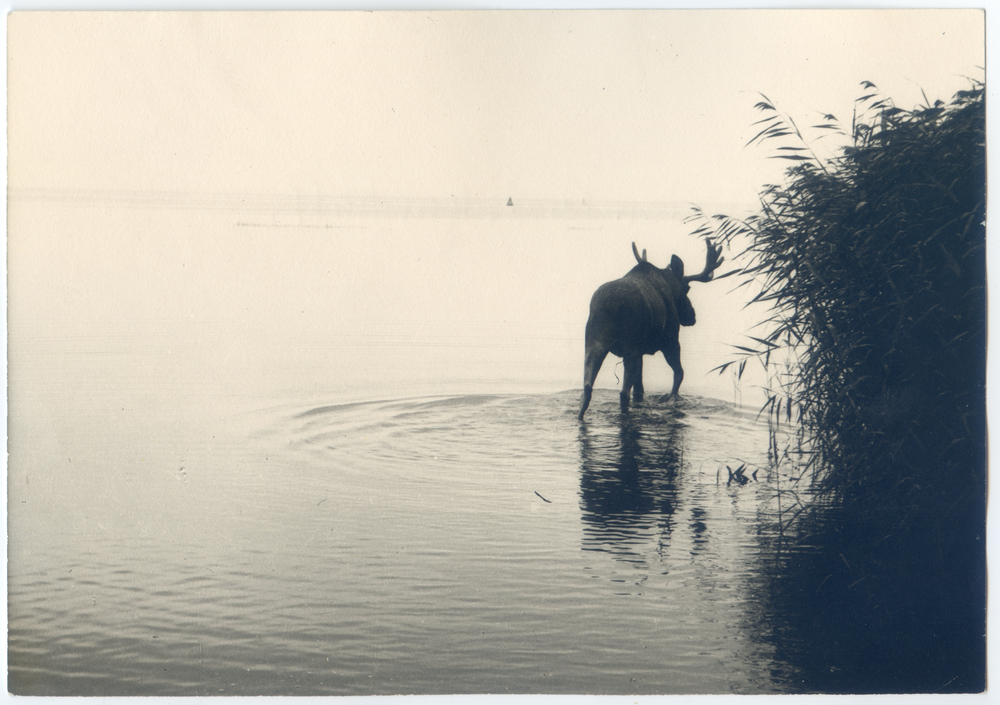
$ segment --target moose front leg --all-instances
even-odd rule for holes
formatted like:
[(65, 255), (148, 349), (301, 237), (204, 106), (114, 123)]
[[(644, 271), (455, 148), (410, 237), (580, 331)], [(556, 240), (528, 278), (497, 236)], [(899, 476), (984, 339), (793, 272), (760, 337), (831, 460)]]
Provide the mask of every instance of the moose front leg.
[(673, 383), (671, 393), (660, 398), (660, 401), (666, 401), (675, 396), (679, 396), (679, 389), (684, 376), (684, 372), (681, 364), (680, 347), (679, 342), (675, 342), (665, 347), (662, 351), (664, 356), (673, 373)]

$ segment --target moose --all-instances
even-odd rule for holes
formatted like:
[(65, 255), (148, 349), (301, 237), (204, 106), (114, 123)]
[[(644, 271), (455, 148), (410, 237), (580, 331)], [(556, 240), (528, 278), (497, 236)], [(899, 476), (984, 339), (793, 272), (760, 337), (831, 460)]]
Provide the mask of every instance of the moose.
[(585, 331), (584, 385), (578, 419), (582, 420), (591, 400), (594, 381), (608, 352), (624, 359), (624, 379), (620, 399), (621, 411), (628, 412), (630, 390), (636, 403), (643, 399), (642, 356), (662, 352), (673, 373), (672, 391), (664, 399), (677, 395), (684, 375), (680, 357), (679, 327), (695, 325), (695, 312), (688, 295), (691, 282), (707, 282), (713, 279), (715, 271), (724, 261), (719, 248), (707, 239), (708, 250), (704, 269), (700, 274), (685, 276), (683, 260), (672, 254), (669, 268), (660, 269), (647, 261), (645, 249), (640, 255), (633, 241), (632, 250), (638, 264), (622, 278), (601, 285), (593, 295)]

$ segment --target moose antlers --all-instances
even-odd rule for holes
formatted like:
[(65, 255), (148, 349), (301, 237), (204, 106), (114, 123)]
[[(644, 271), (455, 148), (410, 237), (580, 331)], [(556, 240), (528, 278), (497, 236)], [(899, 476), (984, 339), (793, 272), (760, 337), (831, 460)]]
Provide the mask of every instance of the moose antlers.
[(706, 239), (708, 248), (705, 269), (700, 273), (696, 275), (686, 276), (682, 277), (683, 281), (688, 282), (696, 281), (699, 282), (707, 282), (713, 279), (715, 270), (719, 268), (723, 262), (725, 258), (720, 256), (721, 252), (720, 248), (716, 246), (708, 239)]
[[(726, 258), (720, 256), (722, 250), (715, 245), (708, 239), (706, 239), (708, 249), (706, 259), (706, 265), (703, 271), (697, 275), (685, 276), (681, 275), (681, 279), (685, 282), (707, 282), (713, 279), (715, 270), (719, 268)], [(633, 241), (632, 246), (633, 253), (638, 263), (643, 263), (647, 261), (646, 249), (643, 249), (641, 256), (634, 242)], [(683, 271), (683, 263), (680, 263), (680, 270)]]

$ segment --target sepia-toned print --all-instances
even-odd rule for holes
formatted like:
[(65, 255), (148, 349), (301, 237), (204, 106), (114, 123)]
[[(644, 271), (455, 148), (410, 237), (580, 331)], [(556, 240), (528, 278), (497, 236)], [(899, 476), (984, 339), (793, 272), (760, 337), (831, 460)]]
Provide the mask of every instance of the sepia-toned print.
[(616, 696), (979, 693), (986, 689), (986, 331), (985, 14), (969, 10), (748, 10), (297, 12), (13, 12), (8, 18), (8, 691), (29, 696), (228, 696), (575, 695)]

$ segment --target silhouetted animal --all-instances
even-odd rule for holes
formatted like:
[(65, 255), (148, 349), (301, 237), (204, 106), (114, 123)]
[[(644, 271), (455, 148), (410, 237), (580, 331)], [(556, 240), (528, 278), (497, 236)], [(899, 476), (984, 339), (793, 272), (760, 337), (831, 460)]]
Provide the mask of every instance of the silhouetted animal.
[(688, 296), (691, 282), (708, 282), (725, 259), (720, 256), (720, 250), (709, 239), (705, 269), (697, 275), (684, 276), (684, 263), (677, 255), (672, 256), (669, 268), (661, 269), (648, 262), (644, 249), (641, 258), (633, 242), (632, 249), (638, 264), (624, 277), (601, 285), (592, 297), (585, 335), (584, 385), (579, 414), (581, 420), (591, 400), (593, 383), (608, 352), (624, 359), (624, 380), (620, 400), (622, 412), (628, 410), (630, 389), (634, 391), (634, 401), (641, 401), (644, 392), (642, 381), (642, 356), (662, 352), (673, 371), (673, 385), (669, 397), (677, 394), (684, 375), (680, 360), (679, 327), (695, 325), (695, 312)]

